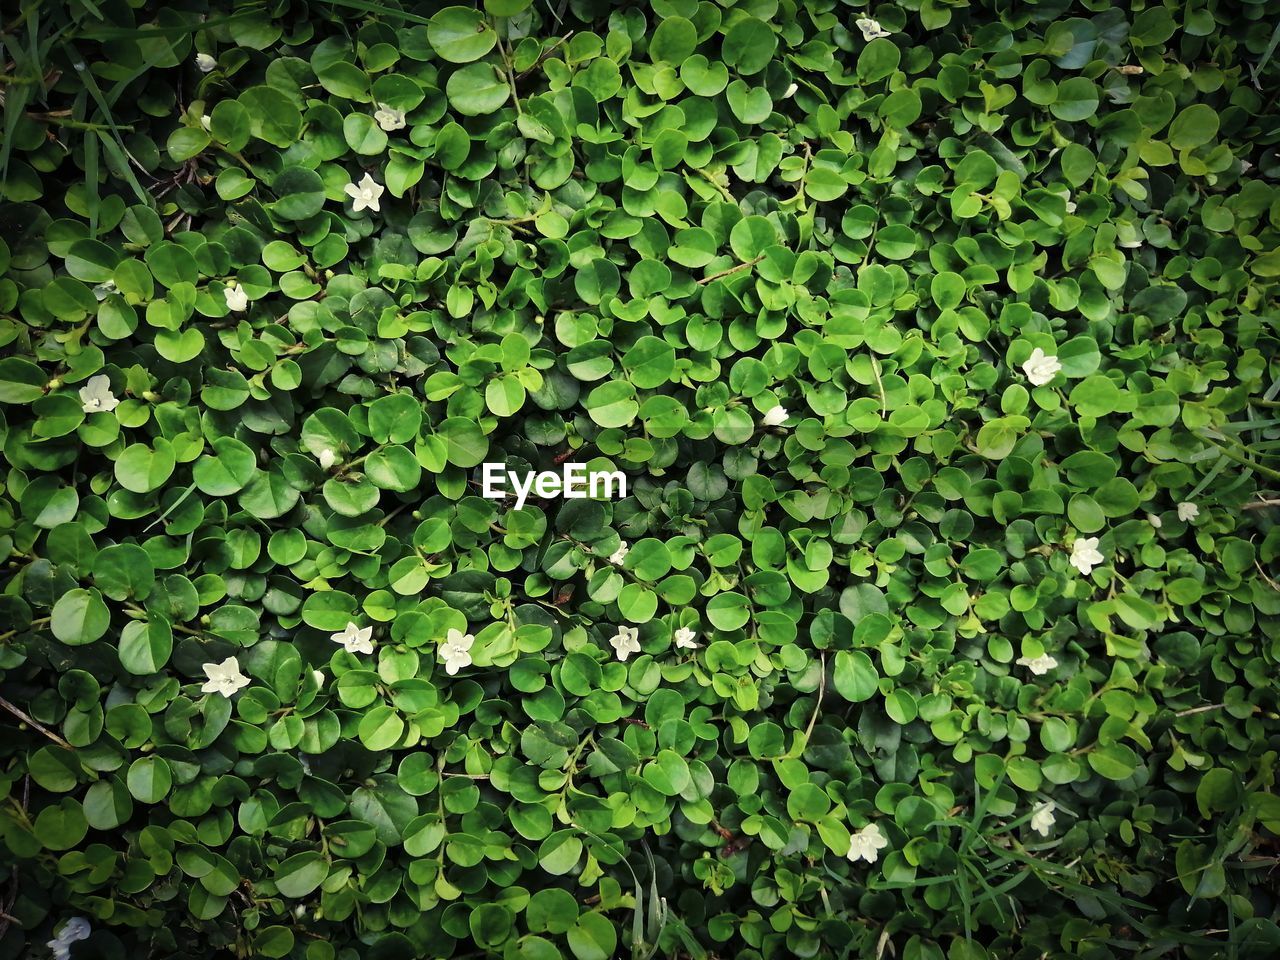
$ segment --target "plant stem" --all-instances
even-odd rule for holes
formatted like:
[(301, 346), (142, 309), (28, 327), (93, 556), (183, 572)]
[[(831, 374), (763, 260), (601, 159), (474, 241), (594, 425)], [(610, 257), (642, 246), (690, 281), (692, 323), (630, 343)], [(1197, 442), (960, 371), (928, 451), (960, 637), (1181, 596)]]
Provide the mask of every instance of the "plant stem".
[(46, 617), (33, 620), (27, 627), (20, 629), (12, 629), (0, 634), (0, 642), (6, 641), (19, 633), (41, 626), (48, 624), (51, 618)]
[(804, 746), (801, 751), (807, 748), (810, 736), (819, 714), (825, 693), (826, 673), (825, 651), (820, 654), (821, 668), (819, 688), (814, 710), (806, 727), (803, 738)]
[(728, 202), (737, 205), (738, 202), (728, 190), (725, 186), (721, 185), (713, 176), (704, 169), (700, 168), (691, 168), (716, 189), (724, 198)]
[(761, 254), (747, 262), (740, 264), (717, 273), (698, 281), (698, 285), (705, 285), (723, 277), (733, 274), (752, 267), (763, 259), (765, 255)]
[(516, 77), (513, 70), (512, 59), (509, 49), (503, 48), (502, 55), (505, 70), (512, 94), (512, 98), (518, 118), (522, 116), (522, 109), (520, 105), (519, 94), (516, 83)]
[(574, 30), (556, 40), (553, 44), (544, 50), (535, 61), (533, 65), (515, 76), (516, 80), (522, 79), (535, 70), (559, 47), (574, 35)]
[(74, 750), (71, 744), (35, 720), (25, 712), (5, 698), (0, 697), (0, 707), (8, 711), (58, 745), (69, 750)]

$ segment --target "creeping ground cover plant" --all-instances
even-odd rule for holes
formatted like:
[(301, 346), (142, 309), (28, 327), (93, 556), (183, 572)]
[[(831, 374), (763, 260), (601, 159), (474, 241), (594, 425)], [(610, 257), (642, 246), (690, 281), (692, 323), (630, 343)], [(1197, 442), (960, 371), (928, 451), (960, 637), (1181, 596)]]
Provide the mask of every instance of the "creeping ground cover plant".
[[(1280, 2), (993, 2), (986, 0), (488, 0), (463, 6), (389, 0), (109, 1), (6, 6), (0, 30), (0, 957), (595, 960), (1272, 958), (1280, 952), (1280, 531)], [(599, 489), (556, 480), (606, 476)]]

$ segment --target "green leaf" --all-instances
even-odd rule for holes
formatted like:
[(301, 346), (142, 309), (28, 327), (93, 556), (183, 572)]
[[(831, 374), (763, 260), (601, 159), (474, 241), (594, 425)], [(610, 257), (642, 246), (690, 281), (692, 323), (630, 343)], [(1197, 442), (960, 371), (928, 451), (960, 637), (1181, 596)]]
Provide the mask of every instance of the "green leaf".
[(676, 66), (692, 55), (697, 45), (697, 29), (691, 21), (681, 16), (670, 16), (661, 20), (649, 40), (649, 55), (655, 63), (662, 62)]
[(767, 67), (773, 59), (777, 44), (777, 38), (772, 28), (765, 22), (750, 16), (739, 18), (725, 34), (721, 50), (726, 63), (743, 76), (758, 74)]
[(507, 80), (498, 69), (487, 63), (475, 63), (457, 70), (449, 78), (446, 85), (446, 92), (451, 106), (464, 116), (481, 116), (495, 112), (507, 102), (510, 92)]
[(202, 456), (192, 467), (192, 478), (197, 488), (206, 495), (224, 497), (239, 492), (253, 479), (257, 471), (255, 454), (247, 445), (232, 437), (220, 437), (212, 441), (212, 454)]
[(323, 183), (320, 177), (315, 171), (296, 166), (284, 168), (273, 180), (271, 188), (277, 199), (273, 205), (273, 211), (279, 216), (289, 220), (305, 220), (313, 216), (322, 209), (325, 201)]
[(834, 688), (842, 697), (851, 702), (864, 702), (876, 694), (879, 676), (870, 658), (861, 651), (838, 651), (834, 658), (832, 681)]
[(343, 123), (344, 137), (348, 145), (356, 154), (368, 156), (384, 153), (388, 144), (388, 136), (377, 124), (372, 117), (362, 113), (352, 113), (345, 117)]
[(150, 676), (159, 672), (166, 664), (171, 656), (173, 645), (173, 632), (165, 621), (157, 619), (149, 621), (131, 621), (122, 628), (119, 646), (120, 663), (128, 672), (137, 676)]
[(1056, 119), (1071, 122), (1079, 122), (1095, 115), (1099, 102), (1098, 90), (1092, 81), (1086, 77), (1070, 77), (1058, 84), (1056, 100), (1050, 106), (1050, 111)]
[(294, 899), (305, 898), (318, 888), (329, 874), (329, 864), (321, 854), (314, 852), (303, 852), (290, 857), (280, 862), (274, 873), (274, 882), (277, 889), (282, 896)]
[(630, 383), (623, 381), (611, 381), (592, 390), (586, 399), (586, 407), (593, 421), (601, 427), (622, 427), (632, 422), (640, 409), (635, 397), (635, 387)]
[(489, 25), (481, 13), (473, 8), (460, 6), (449, 6), (437, 11), (432, 15), (427, 33), (430, 44), (436, 53), (447, 62), (462, 64), (477, 60), (486, 55), (497, 43), (497, 34)]
[(173, 776), (168, 764), (162, 757), (150, 756), (136, 759), (129, 767), (126, 780), (129, 792), (139, 803), (150, 804), (158, 804), (168, 795), (173, 783)]
[(1176, 150), (1190, 150), (1203, 145), (1214, 139), (1219, 130), (1220, 121), (1219, 112), (1207, 103), (1194, 103), (1182, 109), (1169, 127), (1169, 144)]
[(126, 448), (120, 455), (115, 464), (115, 477), (122, 487), (134, 493), (148, 493), (157, 489), (173, 474), (176, 465), (172, 448), (166, 440), (158, 439), (154, 448), (144, 443), (136, 443)]
[(298, 109), (285, 93), (273, 87), (264, 85), (249, 88), (239, 95), (238, 100), (249, 120), (251, 135), (275, 146), (283, 148), (291, 146), (299, 137), (302, 127), (302, 118)]
[(50, 628), (57, 639), (70, 646), (78, 646), (90, 644), (104, 636), (110, 626), (110, 613), (98, 590), (92, 589), (75, 588), (63, 594), (54, 606), (51, 615)]

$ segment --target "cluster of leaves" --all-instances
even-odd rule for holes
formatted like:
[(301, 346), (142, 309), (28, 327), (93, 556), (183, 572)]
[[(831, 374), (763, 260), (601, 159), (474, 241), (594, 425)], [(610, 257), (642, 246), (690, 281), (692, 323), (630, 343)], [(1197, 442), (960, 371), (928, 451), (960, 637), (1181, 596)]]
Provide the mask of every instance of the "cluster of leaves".
[[(474, 8), (374, 3), (115, 3), (26, 6), (5, 28), (0, 265), (0, 695), (13, 729), (0, 745), (0, 954), (118, 957), (225, 951), (244, 957), (849, 957), (1274, 956), (1280, 945), (1277, 885), (1280, 602), (1273, 451), (1280, 445), (1280, 173), (1276, 1), (1139, 4), (915, 0), (865, 7), (836, 0), (485, 1)], [(479, 465), (541, 471), (569, 461), (628, 475), (625, 499), (483, 499)], [(232, 657), (248, 684), (206, 683)], [(636, 629), (635, 655), (610, 640)]]

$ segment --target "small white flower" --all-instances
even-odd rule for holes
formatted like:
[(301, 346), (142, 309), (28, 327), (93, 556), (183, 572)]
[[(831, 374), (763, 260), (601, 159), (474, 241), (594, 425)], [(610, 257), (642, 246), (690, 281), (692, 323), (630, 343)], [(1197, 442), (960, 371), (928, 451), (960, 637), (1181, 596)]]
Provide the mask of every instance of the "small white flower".
[(329, 470), (335, 463), (337, 458), (335, 452), (329, 448), (323, 448), (318, 455), (318, 462), (322, 469)]
[(376, 182), (367, 171), (359, 183), (351, 182), (344, 187), (345, 194), (352, 199), (353, 211), (357, 213), (365, 209), (370, 209), (376, 212), (380, 212), (380, 198), (385, 191), (384, 187)]
[(342, 645), (349, 654), (372, 654), (374, 650), (372, 639), (372, 626), (361, 628), (353, 622), (349, 622), (343, 631), (331, 634), (331, 640)]
[(871, 823), (854, 833), (851, 838), (851, 842), (847, 857), (852, 863), (862, 859), (869, 863), (875, 863), (878, 859), (880, 850), (888, 846), (888, 839), (883, 835), (877, 823)]
[(1050, 655), (1043, 654), (1035, 658), (1023, 657), (1019, 658), (1016, 662), (1017, 665), (1024, 666), (1033, 674), (1038, 676), (1044, 674), (1058, 666), (1058, 661)]
[(855, 25), (862, 33), (865, 41), (870, 41), (874, 39), (888, 37), (891, 32), (883, 29), (881, 25), (877, 20), (869, 18), (860, 18), (855, 21)]
[(695, 640), (696, 634), (691, 628), (685, 627), (681, 627), (674, 632), (674, 642), (677, 649), (685, 649), (694, 650), (699, 649), (700, 645)]
[(234, 655), (219, 663), (206, 663), (202, 665), (208, 679), (201, 689), (202, 693), (218, 693), (225, 697), (229, 698), (237, 691), (251, 682), (249, 678), (242, 674), (238, 660)]
[(1043, 386), (1051, 382), (1061, 370), (1061, 365), (1057, 357), (1045, 354), (1041, 348), (1037, 347), (1033, 349), (1029, 358), (1022, 366), (1023, 371), (1027, 378), (1033, 386)]
[(631, 654), (640, 652), (641, 647), (638, 638), (638, 628), (624, 626), (620, 626), (616, 635), (612, 637), (609, 641), (614, 648), (618, 659), (625, 662)]
[(794, 95), (798, 90), (798, 85), (793, 82), (788, 87), (783, 96), (784, 99), (788, 99), (794, 96)]
[(1084, 576), (1088, 576), (1096, 565), (1103, 563), (1105, 559), (1097, 549), (1100, 541), (1096, 536), (1089, 538), (1078, 538), (1074, 541), (1069, 562), (1074, 567)]
[(196, 65), (201, 72), (208, 73), (215, 69), (217, 62), (213, 56), (203, 53), (197, 53), (195, 59)]
[(779, 403), (771, 408), (764, 414), (762, 422), (765, 427), (780, 426), (791, 414)]
[(621, 565), (624, 561), (629, 552), (629, 545), (623, 540), (613, 554), (608, 557), (608, 563), (615, 565)]
[(1195, 503), (1189, 502), (1182, 502), (1177, 505), (1177, 516), (1180, 521), (1186, 522), (1190, 522), (1196, 519), (1200, 512), (1198, 507)]
[(113, 410), (118, 406), (120, 401), (115, 397), (110, 388), (110, 378), (103, 373), (90, 378), (84, 387), (79, 390), (79, 396), (82, 402), (82, 411), (86, 413), (109, 412)]
[(206, 131), (211, 131), (211, 117), (208, 115), (202, 115), (200, 119), (201, 126)]
[(87, 939), (90, 935), (91, 929), (88, 919), (82, 917), (73, 917), (66, 922), (54, 939), (48, 941), (47, 945), (56, 960), (69, 960), (70, 954), (70, 945), (75, 942)]
[(109, 279), (94, 286), (93, 291), (96, 300), (101, 301), (111, 294), (117, 292), (117, 286), (113, 279)]
[(224, 288), (224, 296), (228, 309), (233, 312), (240, 312), (246, 310), (249, 302), (246, 291), (238, 284), (234, 282)]
[(385, 132), (391, 132), (406, 127), (406, 112), (378, 102), (374, 117), (381, 129)]
[(1069, 214), (1074, 214), (1077, 210), (1077, 206), (1076, 202), (1069, 200), (1066, 203), (1066, 212)]
[(1037, 806), (1034, 811), (1030, 823), (1031, 829), (1043, 836), (1048, 836), (1055, 823), (1054, 811), (1056, 804), (1052, 801), (1047, 801)]
[(439, 653), (445, 663), (446, 673), (451, 676), (456, 675), (460, 669), (471, 665), (473, 661), (471, 651), (474, 641), (474, 635), (464, 634), (456, 628), (450, 628), (447, 633), (445, 641), (439, 646)]
[(1146, 517), (1147, 520), (1153, 528), (1160, 529), (1162, 526), (1162, 521), (1161, 517), (1153, 513), (1148, 513)]

